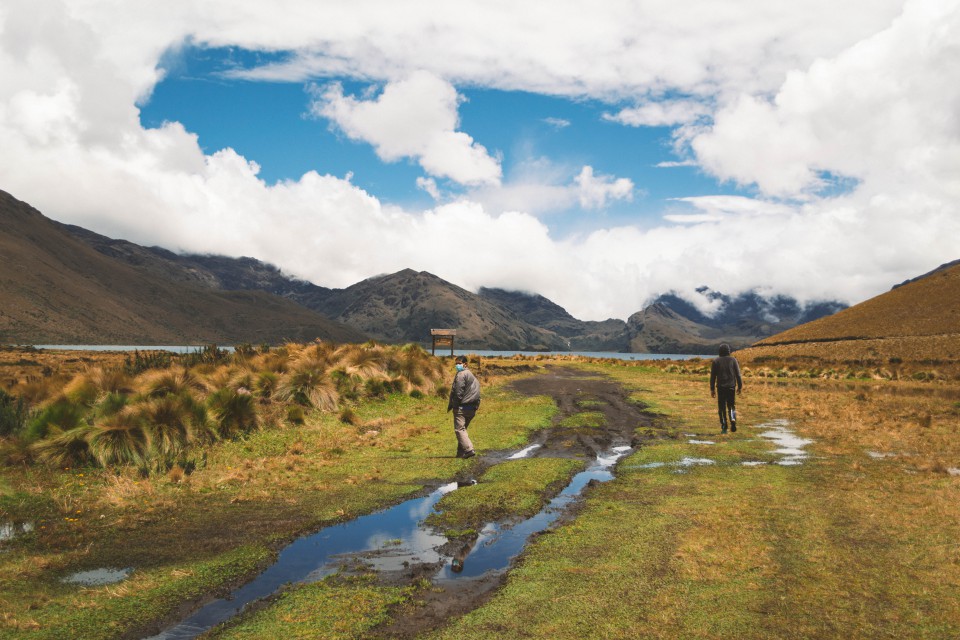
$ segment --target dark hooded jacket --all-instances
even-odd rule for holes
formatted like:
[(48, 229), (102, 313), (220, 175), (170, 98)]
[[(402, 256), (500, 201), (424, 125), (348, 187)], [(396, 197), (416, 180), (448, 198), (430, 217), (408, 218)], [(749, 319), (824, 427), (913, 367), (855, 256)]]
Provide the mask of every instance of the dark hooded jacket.
[(742, 379), (739, 364), (736, 358), (731, 356), (729, 347), (726, 345), (721, 345), (720, 350), (720, 357), (716, 358), (712, 363), (710, 379), (710, 386), (711, 394), (716, 388), (725, 389), (735, 389), (739, 392), (742, 388)]

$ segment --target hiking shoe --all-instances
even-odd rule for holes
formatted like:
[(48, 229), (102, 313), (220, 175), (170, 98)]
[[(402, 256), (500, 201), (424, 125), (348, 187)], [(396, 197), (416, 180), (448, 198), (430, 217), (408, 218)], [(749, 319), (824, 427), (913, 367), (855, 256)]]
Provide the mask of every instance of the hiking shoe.
[(470, 452), (465, 452), (462, 456), (464, 459), (473, 457), (476, 455), (475, 451), (468, 451)]
[(736, 432), (737, 428), (735, 420), (731, 425), (731, 432)]

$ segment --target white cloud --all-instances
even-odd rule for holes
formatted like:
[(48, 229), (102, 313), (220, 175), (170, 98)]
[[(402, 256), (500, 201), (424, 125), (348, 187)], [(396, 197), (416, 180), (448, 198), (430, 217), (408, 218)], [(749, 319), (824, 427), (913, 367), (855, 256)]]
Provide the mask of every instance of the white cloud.
[(960, 8), (954, 1), (907, 1), (903, 14), (891, 26), (841, 52), (836, 58), (816, 60), (808, 69), (790, 71), (772, 101), (757, 95), (743, 95), (717, 114), (715, 125), (692, 136), (692, 147), (702, 165), (717, 176), (746, 184), (756, 183), (763, 192), (774, 196), (804, 197), (820, 188), (822, 171), (863, 180), (865, 189), (886, 192), (906, 185), (909, 189), (947, 186), (960, 171), (960, 84), (945, 79), (960, 76), (958, 45), (960, 30)]
[(527, 160), (518, 164), (502, 185), (476, 189), (469, 192), (466, 197), (481, 204), (491, 212), (520, 211), (536, 215), (548, 215), (569, 210), (578, 206), (586, 210), (597, 210), (605, 208), (611, 200), (631, 201), (635, 190), (633, 183), (630, 179), (604, 175), (595, 175), (592, 166), (584, 165), (577, 171), (567, 166), (555, 164), (546, 158), (540, 157)]
[(632, 200), (634, 185), (630, 179), (601, 175), (594, 176), (592, 166), (584, 166), (574, 180), (578, 188), (578, 198), (581, 206), (585, 209), (599, 209), (605, 207), (608, 199), (617, 200)]
[(703, 103), (692, 101), (668, 100), (667, 101), (649, 102), (637, 107), (623, 109), (615, 114), (604, 114), (604, 119), (630, 126), (662, 127), (693, 123), (703, 118), (711, 113), (711, 109)]
[(344, 95), (341, 84), (333, 83), (322, 89), (316, 88), (317, 97), (311, 107), (312, 113), (329, 119), (351, 138), (373, 144), (379, 157), (387, 161), (395, 161), (406, 157), (415, 158), (428, 173), (468, 185), (500, 183), (501, 171), (499, 162), (490, 156), (484, 148), (465, 133), (457, 131), (460, 96), (452, 85), (430, 73), (420, 71), (398, 81), (388, 83), (379, 96), (371, 100), (364, 100)]
[[(168, 2), (158, 5), (105, 0), (78, 2), (7, 0), (0, 9), (0, 186), (52, 217), (133, 241), (195, 251), (257, 256), (325, 286), (346, 286), (366, 277), (407, 267), (427, 270), (465, 287), (494, 286), (540, 292), (583, 319), (624, 318), (657, 293), (676, 289), (691, 296), (700, 284), (728, 294), (761, 286), (805, 299), (834, 298), (856, 301), (956, 257), (960, 234), (960, 89), (948, 80), (959, 76), (957, 3), (943, 0), (901, 1), (721, 2), (604, 3), (556, 2), (548, 14), (531, 4), (510, 2), (450, 3), (436, 1), (325, 3)], [(454, 84), (634, 102), (652, 95), (687, 95), (718, 107), (712, 125), (697, 121), (678, 132), (702, 166), (721, 178), (758, 186), (763, 197), (679, 199), (661, 227), (621, 226), (558, 240), (534, 214), (569, 203), (604, 204), (638, 190), (625, 179), (599, 175), (583, 165), (501, 180), (499, 162), (458, 126), (458, 97)], [(245, 77), (316, 79), (333, 73), (385, 84), (377, 97), (349, 96), (330, 83), (317, 107), (349, 136), (368, 142), (386, 159), (414, 158), (429, 175), (417, 183), (430, 194), (439, 177), (475, 186), (462, 200), (419, 212), (389, 206), (345, 179), (309, 172), (298, 179), (267, 186), (259, 177), (256, 162), (228, 148), (205, 154), (195, 135), (176, 122), (144, 130), (136, 109), (158, 80), (157, 63), (165, 51), (187, 40), (203, 45), (294, 51), (290, 62), (242, 73)], [(858, 179), (856, 188), (841, 197), (825, 198), (813, 194), (824, 171)], [(467, 238), (477, 248), (465, 262), (451, 238)]]
[(572, 124), (569, 120), (561, 118), (552, 117), (548, 117), (543, 119), (544, 122), (554, 128), (559, 130), (568, 127)]
[(416, 181), (417, 187), (427, 193), (436, 201), (441, 200), (441, 194), (437, 185), (436, 181), (432, 178), (418, 177)]

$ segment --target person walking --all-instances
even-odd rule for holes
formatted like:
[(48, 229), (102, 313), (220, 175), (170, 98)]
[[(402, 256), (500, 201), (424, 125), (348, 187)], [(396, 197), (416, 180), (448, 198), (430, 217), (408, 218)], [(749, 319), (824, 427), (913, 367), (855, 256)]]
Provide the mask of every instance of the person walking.
[(711, 397), (718, 398), (718, 409), (722, 434), (726, 434), (728, 427), (728, 418), (731, 432), (736, 432), (736, 395), (742, 393), (743, 384), (739, 364), (736, 358), (730, 355), (731, 351), (729, 345), (721, 344), (719, 348), (719, 357), (713, 360), (710, 377), (710, 387)]
[(454, 429), (458, 444), (457, 453), (457, 458), (469, 458), (475, 455), (474, 447), (467, 432), (467, 428), (476, 414), (480, 404), (480, 386), (478, 380), (468, 367), (467, 358), (462, 355), (455, 358), (455, 365), (457, 370), (451, 388), (447, 412), (453, 411)]

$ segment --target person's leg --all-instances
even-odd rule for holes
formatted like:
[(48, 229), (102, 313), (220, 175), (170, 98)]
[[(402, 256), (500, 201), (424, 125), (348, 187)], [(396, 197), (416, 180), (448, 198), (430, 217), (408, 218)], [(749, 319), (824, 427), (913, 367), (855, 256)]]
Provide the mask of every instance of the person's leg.
[(727, 403), (730, 413), (730, 426), (731, 432), (735, 432), (737, 428), (736, 396), (735, 390), (731, 389), (729, 392)]
[(454, 425), (455, 433), (458, 443), (458, 457), (471, 456), (474, 452), (474, 447), (467, 433), (467, 427), (475, 414), (472, 412), (465, 412), (459, 408), (454, 410)]
[(726, 399), (722, 389), (717, 389), (718, 411), (721, 429), (721, 433), (727, 433), (726, 405)]

